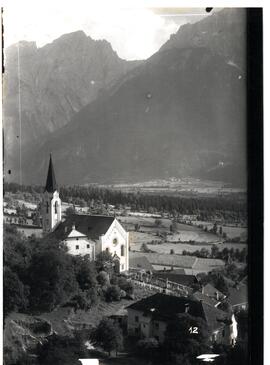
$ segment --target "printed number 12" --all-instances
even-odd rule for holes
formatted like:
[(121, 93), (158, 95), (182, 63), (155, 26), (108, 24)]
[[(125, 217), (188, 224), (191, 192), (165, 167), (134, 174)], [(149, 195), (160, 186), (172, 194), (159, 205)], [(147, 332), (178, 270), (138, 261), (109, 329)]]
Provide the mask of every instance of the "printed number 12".
[(190, 327), (189, 330), (190, 333), (193, 334), (198, 334), (198, 327)]

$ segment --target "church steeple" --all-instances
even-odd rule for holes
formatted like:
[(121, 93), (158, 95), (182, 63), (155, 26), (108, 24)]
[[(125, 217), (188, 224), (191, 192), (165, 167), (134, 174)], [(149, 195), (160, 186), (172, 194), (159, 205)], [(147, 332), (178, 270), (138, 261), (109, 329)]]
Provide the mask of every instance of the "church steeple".
[(54, 170), (51, 154), (50, 153), (50, 157), (47, 177), (46, 184), (44, 191), (42, 205), (42, 215), (43, 229), (44, 233), (51, 232), (61, 221), (61, 199), (60, 199), (57, 185)]
[(57, 185), (54, 170), (52, 159), (51, 153), (50, 156), (48, 171), (47, 177), (46, 184), (44, 191), (46, 191), (50, 193), (52, 193), (57, 190)]

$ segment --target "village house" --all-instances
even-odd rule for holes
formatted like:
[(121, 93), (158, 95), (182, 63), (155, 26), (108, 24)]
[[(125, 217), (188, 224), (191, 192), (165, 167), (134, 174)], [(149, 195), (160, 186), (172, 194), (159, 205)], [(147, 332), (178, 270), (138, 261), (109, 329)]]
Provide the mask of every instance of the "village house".
[(229, 291), (228, 300), (234, 312), (237, 312), (241, 310), (247, 310), (248, 308), (248, 295), (247, 284), (245, 283), (238, 283), (240, 284), (236, 284), (232, 287), (229, 287)]
[(143, 299), (127, 307), (128, 315), (128, 335), (140, 338), (156, 338), (161, 344), (165, 339), (165, 333), (168, 323), (176, 318), (180, 314), (187, 313), (192, 316), (205, 320), (209, 328), (211, 335), (209, 341), (229, 345), (235, 345), (237, 337), (237, 324), (234, 315), (229, 318), (228, 314), (206, 303), (182, 297), (178, 297), (159, 293)]
[(49, 238), (65, 244), (68, 250), (71, 255), (88, 255), (90, 260), (95, 260), (97, 254), (104, 251), (111, 253), (113, 257), (115, 270), (119, 272), (129, 271), (129, 234), (122, 226), (117, 219), (113, 217), (97, 215), (73, 214), (69, 216), (63, 221), (62, 217), (61, 200), (56, 182), (52, 159), (50, 158), (47, 179), (41, 206), (43, 229), (44, 234), (47, 234)]

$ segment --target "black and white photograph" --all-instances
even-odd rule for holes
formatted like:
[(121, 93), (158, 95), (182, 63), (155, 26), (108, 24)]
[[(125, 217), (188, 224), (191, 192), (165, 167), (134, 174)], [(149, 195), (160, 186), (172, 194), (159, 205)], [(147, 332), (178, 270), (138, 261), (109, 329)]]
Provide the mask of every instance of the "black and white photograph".
[[(188, 2), (178, 7), (150, 6), (127, 2), (126, 6), (99, 2), (30, 1), (26, 3), (13, 0), (2, 8), (3, 63), (2, 67), (3, 205), (3, 364), (8, 365), (197, 365), (205, 363), (220, 365), (249, 365), (256, 326), (249, 298), (253, 298), (252, 276), (260, 267), (260, 257), (253, 256), (255, 243), (258, 255), (263, 251), (259, 225), (255, 242), (252, 227), (258, 223), (252, 217), (257, 212), (251, 198), (252, 181), (263, 178), (261, 170), (252, 178), (259, 155), (252, 152), (253, 140), (259, 133), (250, 117), (249, 91), (257, 86), (251, 80), (250, 49), (262, 41), (253, 37), (261, 22), (261, 9), (188, 7)], [(257, 281), (257, 304), (261, 299), (261, 283)], [(254, 190), (253, 199), (260, 201), (260, 193)], [(260, 130), (260, 112), (256, 124)], [(252, 364), (261, 364), (254, 356)], [(258, 52), (252, 59), (260, 60)]]

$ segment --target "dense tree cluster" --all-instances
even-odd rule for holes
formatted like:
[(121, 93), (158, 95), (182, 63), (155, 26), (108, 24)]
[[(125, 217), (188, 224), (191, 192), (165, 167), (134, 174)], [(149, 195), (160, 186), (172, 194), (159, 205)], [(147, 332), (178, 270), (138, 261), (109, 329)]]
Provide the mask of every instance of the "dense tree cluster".
[(112, 262), (112, 256), (107, 253), (101, 253), (98, 257), (97, 262), (90, 262), (88, 257), (74, 256), (67, 254), (65, 247), (47, 237), (40, 239), (35, 238), (27, 239), (18, 232), (15, 227), (6, 225), (4, 228), (4, 315), (6, 316), (13, 311), (21, 311), (38, 312), (51, 311), (58, 306), (67, 305), (74, 307), (75, 310), (80, 309), (86, 310), (97, 303), (99, 299), (108, 301), (119, 300), (123, 297), (133, 293), (133, 285), (123, 277), (115, 277), (110, 280), (109, 276), (112, 275), (113, 267), (107, 264)]
[(111, 352), (112, 351), (116, 351), (116, 353), (122, 348), (123, 344), (123, 338), (122, 331), (120, 328), (113, 320), (104, 318), (106, 319), (101, 320), (99, 324), (95, 330), (92, 333), (90, 337), (92, 343), (98, 346), (99, 346), (109, 353), (110, 356)]
[(205, 248), (201, 248), (201, 250), (197, 250), (191, 252), (187, 250), (183, 250), (182, 255), (194, 256), (202, 258), (209, 258), (220, 259), (226, 261), (234, 261), (242, 263), (246, 263), (247, 261), (247, 249), (245, 248), (241, 249), (243, 250), (235, 249), (233, 248), (229, 249), (225, 247), (223, 250), (218, 250), (220, 249), (216, 246), (212, 246), (211, 251)]
[[(103, 204), (110, 204), (114, 205), (118, 208), (123, 208), (128, 205), (132, 210), (137, 211), (143, 210), (152, 213), (159, 212), (170, 213), (176, 216), (183, 214), (192, 215), (197, 215), (198, 219), (203, 221), (214, 220), (219, 218), (227, 221), (236, 222), (245, 221), (247, 208), (245, 195), (236, 193), (226, 196), (219, 196), (218, 199), (214, 196), (190, 196), (147, 194), (138, 192), (134, 193), (129, 193), (105, 188), (101, 188), (94, 186), (62, 186), (60, 192), (62, 200), (83, 206), (93, 206), (93, 202)], [(21, 186), (14, 183), (6, 183), (4, 189), (8, 192), (26, 194), (31, 195), (36, 198), (44, 191), (42, 187)]]

